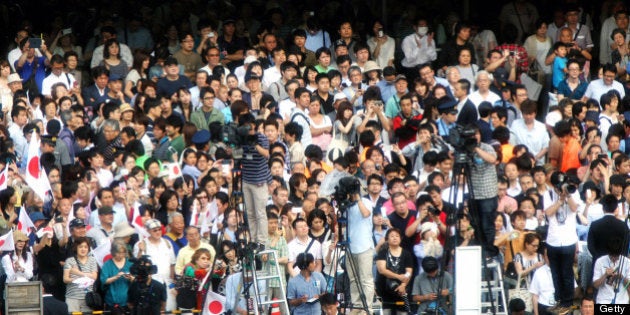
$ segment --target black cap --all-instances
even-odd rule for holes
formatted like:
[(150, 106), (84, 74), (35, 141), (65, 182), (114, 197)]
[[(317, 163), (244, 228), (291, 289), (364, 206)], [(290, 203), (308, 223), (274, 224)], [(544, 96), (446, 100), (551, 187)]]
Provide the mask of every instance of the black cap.
[(236, 20), (234, 17), (228, 17), (222, 21), (223, 25), (232, 24), (233, 24), (237, 21)]
[(194, 144), (198, 144), (200, 145), (205, 144), (209, 142), (211, 137), (211, 133), (207, 130), (203, 129), (196, 131), (191, 140)]
[(446, 102), (439, 105), (438, 107), (438, 111), (440, 114), (447, 113), (451, 111), (453, 111), (457, 112), (456, 106), (458, 105), (457, 101), (452, 101)]
[(83, 220), (79, 218), (76, 218), (72, 220), (69, 225), (70, 228), (81, 227), (85, 227), (85, 224)]
[(346, 42), (342, 39), (337, 39), (339, 40), (335, 41), (334, 45), (335, 49), (341, 46), (343, 46), (347, 48), (347, 46)]

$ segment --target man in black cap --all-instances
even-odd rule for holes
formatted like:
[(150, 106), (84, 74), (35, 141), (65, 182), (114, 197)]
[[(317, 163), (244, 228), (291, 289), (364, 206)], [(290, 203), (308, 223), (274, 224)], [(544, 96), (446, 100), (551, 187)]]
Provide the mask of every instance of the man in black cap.
[(184, 87), (189, 89), (193, 86), (191, 82), (187, 77), (180, 75), (180, 71), (177, 59), (173, 57), (168, 57), (164, 63), (164, 69), (166, 73), (166, 76), (159, 79), (157, 83), (157, 91), (156, 91), (158, 95), (164, 94), (172, 96), (176, 93), (178, 89)]
[(207, 152), (209, 148), (209, 142), (211, 138), (211, 134), (210, 131), (203, 129), (196, 131), (191, 140), (195, 146), (196, 151), (200, 151)]
[(218, 38), (217, 42), (221, 52), (221, 63), (229, 68), (232, 73), (236, 67), (241, 65), (244, 58), (244, 51), (247, 45), (245, 39), (237, 36), (235, 33), (236, 28), (235, 25), (236, 19), (229, 17), (223, 21), (223, 34)]
[(444, 139), (449, 136), (450, 131), (456, 124), (457, 116), (458, 112), (456, 107), (458, 103), (455, 101), (450, 101), (444, 102), (438, 105), (438, 110), (440, 117), (436, 120), (436, 124), (438, 128), (438, 134)]
[(412, 294), (413, 302), (420, 302), (418, 309), (419, 313), (427, 311), (433, 311), (437, 309), (446, 310), (446, 299), (450, 293), (449, 289), (453, 286), (453, 280), (451, 274), (445, 271), (439, 269), (439, 261), (434, 257), (428, 256), (423, 259), (421, 264), (424, 271), (417, 276), (414, 280)]
[(80, 237), (87, 237), (89, 240), (90, 248), (93, 249), (97, 247), (97, 243), (91, 236), (87, 236), (87, 232), (85, 223), (82, 219), (76, 218), (69, 222), (70, 236), (67, 241), (64, 247), (66, 253), (65, 258), (72, 257), (74, 254), (72, 248), (73, 248), (74, 240)]
[(50, 135), (43, 135), (41, 137), (40, 150), (42, 155), (47, 153), (52, 154), (55, 156), (55, 160), (54, 164), (58, 167), (61, 168), (60, 160), (59, 157), (59, 153), (55, 154), (56, 147), (57, 137)]

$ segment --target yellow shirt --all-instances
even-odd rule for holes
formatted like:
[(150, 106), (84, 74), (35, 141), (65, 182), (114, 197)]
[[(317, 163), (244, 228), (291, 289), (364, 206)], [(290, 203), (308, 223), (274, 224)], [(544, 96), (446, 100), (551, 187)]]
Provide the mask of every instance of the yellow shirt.
[(204, 248), (209, 250), (211, 255), (210, 261), (214, 261), (214, 258), (216, 254), (215, 249), (210, 244), (206, 243), (202, 240), (199, 247), (195, 249), (193, 249), (188, 245), (180, 249), (178, 254), (176, 263), (175, 268), (175, 274), (180, 275), (182, 274), (185, 264), (189, 263), (195, 251), (200, 248)]

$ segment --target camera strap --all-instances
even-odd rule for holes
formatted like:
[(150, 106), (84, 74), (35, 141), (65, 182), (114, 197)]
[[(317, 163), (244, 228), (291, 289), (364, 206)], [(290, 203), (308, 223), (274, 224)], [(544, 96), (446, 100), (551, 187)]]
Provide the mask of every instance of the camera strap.
[(308, 252), (313, 244), (315, 240), (314, 238), (311, 238), (311, 240), (306, 248), (304, 252), (305, 254), (308, 253)]

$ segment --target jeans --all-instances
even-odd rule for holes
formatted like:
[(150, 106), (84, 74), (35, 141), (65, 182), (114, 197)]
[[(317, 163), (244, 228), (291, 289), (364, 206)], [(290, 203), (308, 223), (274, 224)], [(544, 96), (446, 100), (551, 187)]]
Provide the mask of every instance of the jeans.
[(477, 221), (476, 231), (476, 235), (479, 239), (486, 254), (486, 257), (494, 257), (499, 255), (499, 249), (494, 245), (495, 233), (495, 227), (494, 223), (496, 214), (496, 210), (498, 207), (498, 201), (497, 197), (493, 197), (493, 198), (473, 200), (474, 204), (476, 207), (476, 213), (472, 213), (473, 219)]
[(575, 250), (576, 249), (575, 244), (566, 246), (556, 247), (548, 245), (547, 250), (552, 277), (555, 289), (555, 299), (560, 302), (560, 306), (570, 306), (573, 304), (574, 292), (574, 279), (573, 266)]

